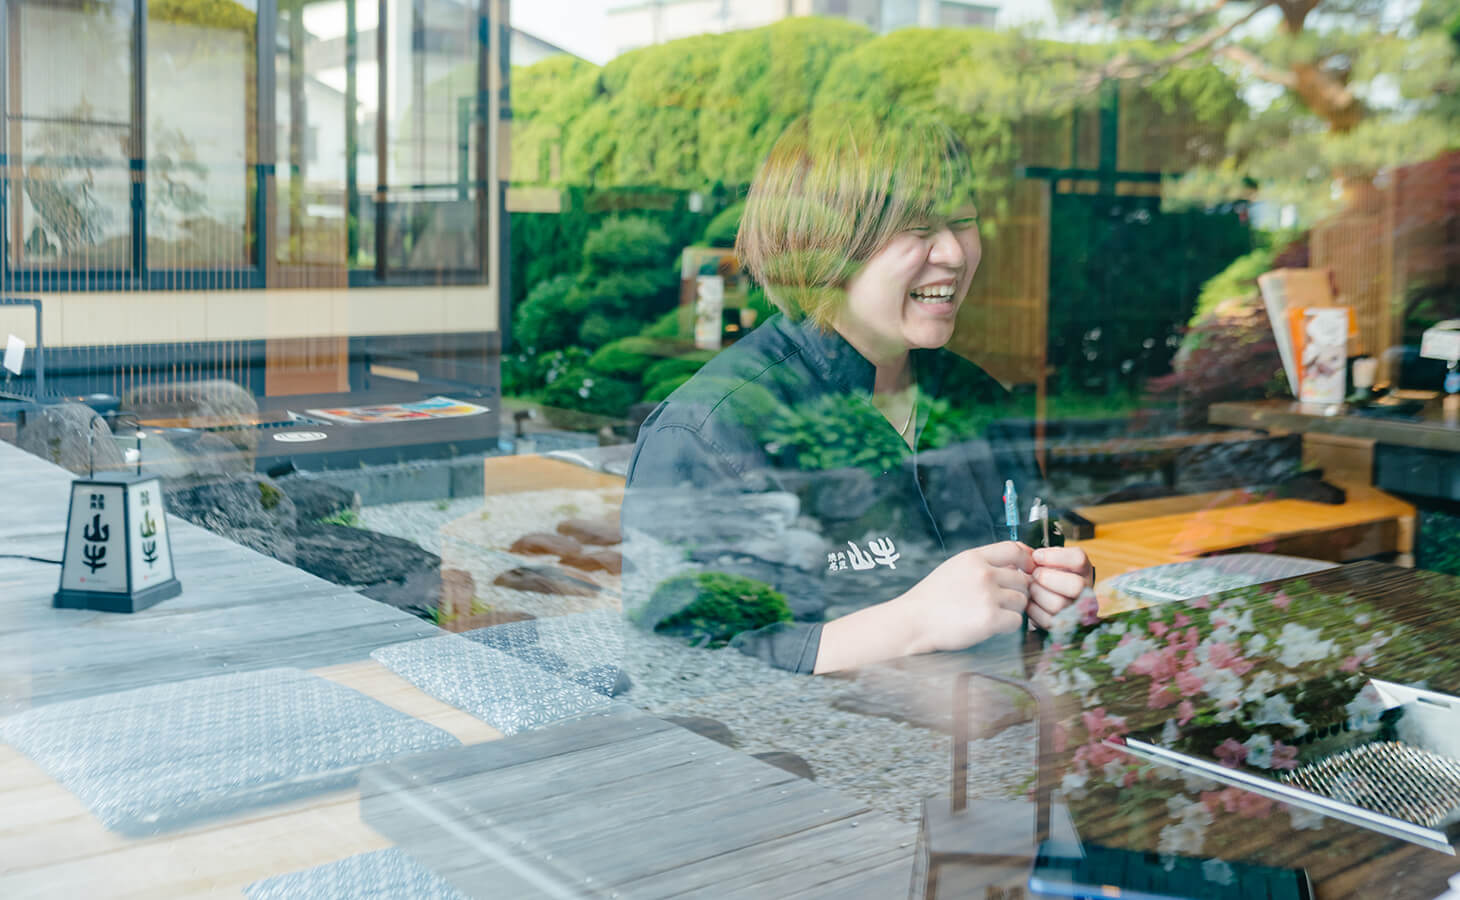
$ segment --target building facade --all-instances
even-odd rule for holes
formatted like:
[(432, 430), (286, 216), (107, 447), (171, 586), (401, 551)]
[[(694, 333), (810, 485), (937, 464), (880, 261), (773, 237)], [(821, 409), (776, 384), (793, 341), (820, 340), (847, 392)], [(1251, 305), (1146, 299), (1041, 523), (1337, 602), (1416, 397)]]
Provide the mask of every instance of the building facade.
[(126, 407), (190, 382), (226, 379), (247, 390), (262, 410), (431, 396), (494, 397), (497, 390), (505, 215), (496, 152), (500, 122), (509, 114), (507, 2), (487, 0), (3, 0), (3, 142), (8, 161), (0, 191), (0, 295), (15, 302), (0, 308), (0, 330), (17, 335), (45, 365), (43, 389), (28, 366), (10, 394), (112, 394)]

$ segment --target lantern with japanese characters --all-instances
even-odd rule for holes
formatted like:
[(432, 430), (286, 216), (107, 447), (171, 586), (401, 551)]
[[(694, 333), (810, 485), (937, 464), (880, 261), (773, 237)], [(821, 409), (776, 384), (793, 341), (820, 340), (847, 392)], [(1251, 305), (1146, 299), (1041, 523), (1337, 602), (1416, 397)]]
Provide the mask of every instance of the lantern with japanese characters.
[(73, 480), (60, 587), (54, 598), (54, 607), (119, 612), (136, 612), (181, 593), (174, 572), (160, 480), (154, 476), (117, 474)]

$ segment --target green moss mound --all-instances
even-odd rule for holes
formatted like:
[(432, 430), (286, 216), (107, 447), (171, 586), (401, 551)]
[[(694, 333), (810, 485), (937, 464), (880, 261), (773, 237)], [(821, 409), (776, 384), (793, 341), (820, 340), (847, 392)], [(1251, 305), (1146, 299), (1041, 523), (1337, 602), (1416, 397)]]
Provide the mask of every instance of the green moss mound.
[(792, 620), (792, 614), (784, 596), (763, 582), (720, 572), (702, 572), (673, 577), (660, 584), (645, 609), (636, 617), (640, 624), (659, 632), (680, 637), (692, 644), (716, 648), (725, 646), (736, 634)]

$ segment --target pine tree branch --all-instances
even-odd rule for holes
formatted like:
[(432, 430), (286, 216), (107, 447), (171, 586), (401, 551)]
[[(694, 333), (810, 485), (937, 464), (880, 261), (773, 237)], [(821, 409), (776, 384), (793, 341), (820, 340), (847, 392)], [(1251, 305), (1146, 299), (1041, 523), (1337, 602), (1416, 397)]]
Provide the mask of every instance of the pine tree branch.
[(1296, 88), (1297, 80), (1293, 71), (1277, 69), (1247, 49), (1237, 45), (1229, 45), (1216, 52), (1239, 64), (1251, 74), (1262, 80), (1291, 89)]
[(1122, 53), (1105, 66), (1085, 79), (1084, 86), (1086, 90), (1095, 90), (1104, 80), (1141, 78), (1171, 68), (1204, 51), (1267, 8), (1275, 4), (1279, 0), (1257, 0), (1245, 14), (1221, 26), (1212, 29), (1200, 37), (1161, 59), (1143, 63), (1133, 63), (1129, 53)]

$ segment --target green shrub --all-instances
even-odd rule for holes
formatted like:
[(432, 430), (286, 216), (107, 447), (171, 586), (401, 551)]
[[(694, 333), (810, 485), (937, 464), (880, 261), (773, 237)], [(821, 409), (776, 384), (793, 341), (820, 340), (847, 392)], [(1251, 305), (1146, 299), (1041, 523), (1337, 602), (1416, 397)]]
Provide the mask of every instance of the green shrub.
[(780, 622), (791, 622), (792, 614), (784, 596), (765, 583), (734, 575), (716, 572), (700, 572), (673, 577), (660, 584), (646, 606), (635, 617), (639, 624), (659, 632), (680, 637), (693, 644), (722, 648), (737, 634)]
[(594, 373), (585, 367), (575, 367), (561, 374), (546, 386), (542, 394), (542, 401), (546, 406), (614, 417), (624, 417), (630, 406), (638, 400), (638, 386), (620, 379)]
[(692, 311), (687, 307), (676, 307), (666, 312), (640, 332), (641, 336), (670, 340), (691, 341), (693, 336)]
[(709, 359), (711, 351), (695, 351), (681, 356), (656, 361), (643, 373), (642, 380), (645, 385), (654, 385), (677, 378), (683, 380), (698, 371)]
[(571, 346), (578, 336), (579, 320), (572, 310), (577, 290), (576, 280), (573, 276), (560, 275), (540, 283), (532, 289), (522, 307), (515, 312), (513, 337), (517, 345), (530, 355), (537, 355), (550, 350)]
[(661, 267), (674, 255), (666, 230), (653, 220), (636, 216), (627, 216), (608, 220), (588, 235), (583, 247), (584, 273), (595, 275), (604, 275), (639, 269), (652, 269)]
[(707, 246), (728, 248), (734, 246), (745, 205), (743, 200), (724, 209), (712, 219), (706, 227), (702, 240)]
[(593, 353), (588, 362), (589, 368), (599, 373), (637, 382), (643, 380), (647, 371), (662, 361), (667, 351), (660, 341), (641, 336), (631, 336), (606, 344)]
[(643, 395), (642, 401), (648, 403), (659, 403), (668, 398), (671, 394), (692, 377), (694, 373), (683, 373), (658, 381), (646, 381), (650, 386)]
[(764, 424), (763, 437), (778, 459), (786, 464), (805, 471), (818, 471), (855, 467), (878, 473), (898, 467), (908, 450), (903, 440), (869, 404), (836, 394), (829, 394), (792, 406), (778, 405)]

